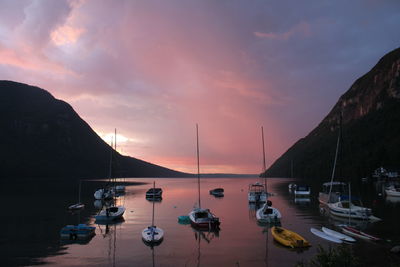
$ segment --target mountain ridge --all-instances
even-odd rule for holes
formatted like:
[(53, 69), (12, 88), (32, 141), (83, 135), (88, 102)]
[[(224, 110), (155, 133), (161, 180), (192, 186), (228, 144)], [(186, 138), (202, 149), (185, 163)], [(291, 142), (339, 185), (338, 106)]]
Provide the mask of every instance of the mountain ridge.
[(290, 165), (293, 160), (294, 173), (296, 177), (307, 178), (329, 177), (333, 167), (333, 161), (339, 128), (339, 119), (343, 117), (342, 124), (343, 139), (341, 145), (341, 155), (339, 163), (339, 176), (343, 175), (353, 178), (367, 176), (375, 169), (382, 165), (395, 168), (400, 166), (400, 153), (395, 150), (400, 144), (400, 131), (399, 127), (400, 117), (400, 47), (384, 55), (373, 68), (354, 82), (350, 88), (340, 98), (324, 119), (305, 137), (300, 139), (272, 164), (266, 172), (267, 176), (290, 177)]
[[(110, 157), (110, 148), (73, 109), (68, 103), (55, 98), (47, 91), (38, 87), (10, 81), (2, 80), (0, 84), (0, 121), (3, 129), (0, 133), (0, 143), (4, 151), (0, 156), (0, 163), (2, 167), (0, 178), (47, 178), (51, 177), (58, 178), (108, 178)], [(192, 175), (176, 171), (128, 156), (124, 156), (113, 150), (114, 174), (120, 177), (182, 177)]]

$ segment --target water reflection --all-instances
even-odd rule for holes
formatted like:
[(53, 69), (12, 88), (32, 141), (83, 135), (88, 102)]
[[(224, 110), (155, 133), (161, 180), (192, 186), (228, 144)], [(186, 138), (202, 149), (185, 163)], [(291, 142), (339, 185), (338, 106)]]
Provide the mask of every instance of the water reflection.
[(391, 204), (400, 204), (400, 197), (392, 196), (386, 196), (386, 202), (387, 202)]
[(211, 229), (207, 230), (197, 229), (193, 227), (191, 227), (194, 233), (195, 240), (197, 241), (197, 266), (200, 266), (201, 260), (201, 244), (202, 240), (208, 244), (210, 244), (213, 239), (215, 238), (219, 238), (219, 229)]
[[(211, 207), (221, 218), (223, 232), (200, 231), (189, 226), (178, 225), (177, 219), (180, 215), (185, 214), (193, 207), (193, 196), (197, 194), (196, 179), (156, 179), (164, 189), (163, 201), (154, 203), (157, 207), (157, 224), (161, 224), (168, 236), (161, 246), (152, 248), (144, 245), (139, 233), (149, 224), (152, 212), (152, 202), (145, 199), (145, 193), (148, 188), (148, 184), (126, 186), (126, 196), (120, 197), (117, 201), (126, 201), (124, 219), (117, 223), (95, 224), (93, 215), (104, 205), (100, 201), (99, 208), (86, 204), (86, 209), (76, 213), (68, 213), (65, 208), (69, 202), (76, 201), (76, 186), (61, 194), (57, 191), (51, 191), (40, 194), (35, 193), (34, 197), (27, 192), (18, 192), (16, 196), (5, 192), (5, 197), (14, 197), (15, 205), (27, 207), (23, 212), (14, 214), (9, 222), (0, 222), (2, 229), (0, 247), (6, 257), (4, 266), (31, 265), (40, 262), (48, 263), (48, 266), (136, 266), (264, 266), (294, 266), (296, 262), (309, 259), (316, 254), (318, 245), (330, 245), (310, 233), (310, 227), (349, 224), (349, 220), (332, 216), (327, 212), (321, 212), (315, 195), (306, 200), (302, 199), (298, 202), (294, 195), (287, 192), (287, 179), (272, 179), (268, 181), (269, 189), (277, 193), (271, 199), (276, 207), (282, 212), (282, 226), (297, 232), (312, 243), (313, 247), (306, 251), (285, 249), (275, 242), (268, 231), (270, 225), (260, 225), (256, 223), (255, 211), (261, 207), (248, 203), (246, 187), (250, 179), (243, 179), (203, 179), (204, 187), (209, 189), (218, 187), (223, 183), (226, 194), (224, 198), (217, 199), (209, 195), (209, 190), (202, 192), (202, 201), (207, 207)], [(373, 225), (361, 220), (351, 220), (350, 225), (358, 227), (383, 238), (388, 238), (397, 235), (399, 206), (395, 200), (380, 198), (375, 202), (376, 192), (372, 186), (365, 186), (362, 196), (364, 201), (374, 204), (374, 211), (379, 211), (383, 221)], [(60, 242), (59, 230), (66, 225), (84, 223), (96, 226), (96, 235), (85, 243)], [(85, 186), (82, 192), (82, 203), (93, 203), (93, 191)], [(364, 252), (368, 244), (358, 242), (353, 246)], [(316, 183), (313, 192), (317, 192), (321, 183)], [(145, 179), (131, 179), (137, 181), (150, 181)]]
[(249, 215), (249, 219), (253, 221), (257, 222), (256, 214), (257, 210), (261, 208), (263, 204), (258, 202), (257, 203), (253, 202), (249, 202), (248, 205)]
[(309, 197), (296, 197), (294, 198), (294, 202), (296, 205), (303, 206), (309, 206), (311, 203), (311, 198)]

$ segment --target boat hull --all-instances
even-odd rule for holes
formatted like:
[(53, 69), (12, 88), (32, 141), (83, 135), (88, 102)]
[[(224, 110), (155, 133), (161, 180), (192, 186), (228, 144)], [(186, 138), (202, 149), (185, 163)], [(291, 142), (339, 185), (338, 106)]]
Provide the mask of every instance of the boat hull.
[(85, 239), (95, 235), (95, 227), (89, 226), (85, 224), (80, 224), (78, 225), (68, 225), (64, 227), (60, 230), (60, 237), (63, 239), (75, 240), (78, 239)]
[(271, 207), (266, 206), (266, 204), (264, 204), (264, 206), (262, 208), (258, 209), (256, 213), (256, 217), (259, 222), (271, 223), (280, 222), (281, 216), (281, 214), (278, 209)]
[(150, 226), (142, 230), (142, 237), (143, 241), (150, 244), (154, 244), (162, 242), (164, 236), (164, 232), (162, 229), (155, 226)]
[(95, 216), (96, 221), (110, 221), (117, 220), (123, 217), (123, 215), (125, 211), (125, 207), (121, 206), (116, 206), (118, 207), (111, 207), (101, 211), (98, 215)]
[(313, 228), (311, 228), (310, 231), (315, 235), (326, 240), (336, 243), (340, 244), (344, 242), (340, 239), (333, 236), (327, 234), (317, 229)]
[(189, 213), (189, 217), (191, 225), (196, 228), (203, 229), (218, 229), (220, 224), (219, 218), (215, 217), (208, 209), (195, 209)]
[(356, 240), (355, 239), (351, 237), (338, 232), (328, 228), (324, 227), (322, 227), (322, 231), (326, 234), (334, 237), (347, 242), (356, 242)]
[(380, 220), (380, 219), (372, 215), (371, 209), (353, 205), (349, 208), (341, 207), (339, 202), (335, 203), (331, 203), (327, 204), (330, 212), (332, 214), (339, 217), (351, 218), (355, 219), (366, 220), (376, 221)]
[(386, 189), (385, 191), (387, 196), (398, 197), (400, 197), (400, 191), (398, 191), (390, 189)]
[(367, 240), (375, 241), (379, 241), (381, 239), (374, 236), (367, 234), (352, 227), (347, 226), (343, 226), (342, 229), (343, 232), (349, 235), (350, 235)]

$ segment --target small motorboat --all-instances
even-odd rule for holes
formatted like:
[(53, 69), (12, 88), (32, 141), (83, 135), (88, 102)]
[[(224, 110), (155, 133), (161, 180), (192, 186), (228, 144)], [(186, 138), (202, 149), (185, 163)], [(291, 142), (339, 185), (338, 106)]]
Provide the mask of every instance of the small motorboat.
[(377, 241), (381, 240), (380, 238), (367, 234), (350, 226), (342, 226), (342, 231), (347, 234), (350, 235), (367, 240)]
[(153, 199), (162, 198), (162, 194), (163, 192), (161, 188), (150, 188), (146, 193), (146, 198), (151, 199)]
[(111, 207), (107, 207), (99, 212), (99, 214), (95, 216), (96, 221), (113, 221), (122, 218), (125, 211), (125, 207), (123, 206), (113, 206)]
[(395, 187), (396, 186), (390, 185), (392, 186), (387, 187), (385, 190), (387, 196), (396, 197), (400, 197), (400, 189)]
[(248, 194), (248, 201), (251, 202), (266, 202), (267, 200), (267, 193), (264, 185), (258, 182), (249, 185)]
[(319, 237), (332, 242), (340, 244), (344, 242), (340, 239), (331, 235), (325, 233), (319, 230), (314, 228), (310, 228), (310, 231), (315, 235)]
[(309, 242), (301, 236), (298, 234), (294, 232), (287, 229), (280, 227), (274, 226), (271, 228), (271, 232), (274, 239), (279, 243), (285, 246), (293, 248), (304, 248), (309, 247), (311, 246)]
[(334, 237), (347, 242), (355, 242), (357, 241), (353, 238), (349, 236), (345, 235), (341, 233), (325, 227), (322, 227), (322, 231), (326, 234)]
[(113, 198), (115, 194), (113, 190), (109, 189), (104, 189), (102, 188), (95, 191), (94, 196), (96, 200), (109, 200)]
[(261, 208), (256, 211), (256, 217), (259, 222), (271, 223), (280, 222), (281, 216), (281, 214), (277, 208), (272, 207), (272, 202), (268, 200)]
[(87, 224), (79, 224), (77, 225), (68, 225), (64, 227), (60, 230), (60, 237), (63, 239), (75, 240), (80, 239), (85, 239), (95, 235), (95, 227), (86, 225)]
[(294, 189), (294, 193), (296, 197), (302, 197), (302, 196), (306, 197), (310, 196), (311, 190), (311, 188), (309, 186), (305, 185), (297, 185)]
[(212, 213), (211, 213), (209, 209), (194, 208), (189, 214), (190, 221), (192, 226), (196, 228), (209, 229), (214, 229), (219, 228), (220, 222), (218, 217), (217, 217)]
[(216, 188), (211, 190), (210, 189), (209, 193), (214, 196), (217, 197), (223, 197), (224, 195), (224, 189), (222, 188)]
[(74, 211), (83, 209), (85, 206), (85, 205), (81, 203), (77, 203), (77, 204), (70, 205), (68, 208), (69, 210)]

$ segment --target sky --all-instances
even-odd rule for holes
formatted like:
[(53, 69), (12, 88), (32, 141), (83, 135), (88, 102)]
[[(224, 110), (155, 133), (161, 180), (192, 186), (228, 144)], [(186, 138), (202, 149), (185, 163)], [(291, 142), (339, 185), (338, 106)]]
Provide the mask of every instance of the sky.
[(70, 0), (0, 0), (0, 79), (17, 81), (40, 87), (70, 104), (79, 115), (108, 143), (115, 128), (118, 132), (117, 146), (120, 153), (184, 172), (196, 173), (196, 122), (199, 126), (201, 172), (258, 173), (262, 171), (261, 125), (265, 133), (267, 167), (300, 138), (306, 136), (327, 114), (341, 95), (347, 91), (356, 79), (371, 69), (384, 54), (400, 46), (400, 0), (335, 0), (280, 1), (260, 0), (103, 0)]

